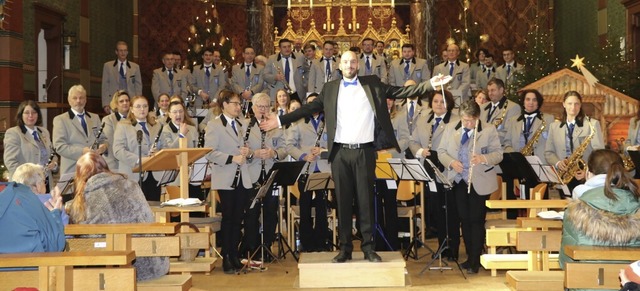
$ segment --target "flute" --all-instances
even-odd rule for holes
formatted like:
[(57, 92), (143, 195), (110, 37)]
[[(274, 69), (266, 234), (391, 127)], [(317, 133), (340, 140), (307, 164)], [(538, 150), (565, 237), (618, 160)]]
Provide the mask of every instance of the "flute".
[[(479, 121), (479, 119), (476, 119), (476, 122), (474, 127), (473, 136), (473, 142), (471, 154), (471, 159), (472, 159), (474, 154), (475, 154), (477, 138), (477, 132)], [(471, 189), (473, 169), (473, 166), (470, 159), (469, 163), (469, 167), (468, 186), (468, 191), (467, 189), (468, 194), (470, 193)]]

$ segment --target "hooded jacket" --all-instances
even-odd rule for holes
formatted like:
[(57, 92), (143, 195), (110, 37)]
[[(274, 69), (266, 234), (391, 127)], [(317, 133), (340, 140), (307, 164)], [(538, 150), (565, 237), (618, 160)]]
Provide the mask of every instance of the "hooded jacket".
[(57, 209), (50, 211), (44, 206), (30, 188), (22, 184), (14, 183), (9, 183), (5, 189), (0, 193), (0, 228), (3, 232), (0, 236), (0, 253), (57, 252), (62, 251), (65, 246), (64, 226), (61, 220), (61, 211)]
[(568, 205), (564, 215), (562, 239), (559, 260), (560, 265), (563, 270), (567, 262), (574, 262), (564, 252), (564, 245), (623, 246), (631, 246), (636, 247), (640, 246), (640, 215), (638, 211), (640, 203), (629, 190), (613, 189), (618, 199), (617, 201), (607, 198), (604, 194), (604, 186), (588, 190), (577, 200)]

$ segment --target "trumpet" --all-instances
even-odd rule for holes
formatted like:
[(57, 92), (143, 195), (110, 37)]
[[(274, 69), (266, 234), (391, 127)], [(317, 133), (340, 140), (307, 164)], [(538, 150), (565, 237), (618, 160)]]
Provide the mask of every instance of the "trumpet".
[[(293, 94), (293, 92), (290, 87), (288, 81), (289, 80), (284, 80), (280, 82), (282, 82), (285, 90), (289, 95)], [(282, 71), (280, 67), (276, 66), (275, 62), (274, 64), (273, 62), (273, 67), (276, 69), (278, 74), (282, 74)]]
[(105, 128), (105, 123), (103, 122), (99, 131), (96, 136), (95, 141), (92, 145), (91, 148), (91, 150), (97, 150), (99, 146), (99, 140), (103, 132), (104, 126)]
[[(471, 154), (471, 159), (475, 153), (476, 149), (477, 135), (478, 123), (479, 125), (479, 119), (476, 119), (476, 121), (473, 133), (473, 142)], [(473, 166), (469, 160), (469, 170), (468, 183), (468, 187), (467, 191), (469, 195), (471, 189), (473, 170)]]

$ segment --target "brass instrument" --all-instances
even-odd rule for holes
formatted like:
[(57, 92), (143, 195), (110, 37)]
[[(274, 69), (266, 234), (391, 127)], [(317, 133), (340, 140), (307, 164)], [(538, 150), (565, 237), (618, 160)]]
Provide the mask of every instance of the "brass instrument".
[(520, 152), (525, 156), (530, 156), (534, 154), (534, 149), (542, 133), (546, 127), (546, 121), (540, 115), (542, 123), (540, 127), (528, 141), (526, 145), (522, 148)]
[(625, 170), (629, 172), (635, 169), (635, 165), (631, 159), (629, 155), (624, 149), (624, 144), (625, 138), (620, 138), (619, 140), (615, 140), (618, 146), (619, 153), (622, 159)]
[(471, 164), (471, 160), (476, 151), (477, 133), (479, 121), (479, 119), (476, 119), (476, 121), (473, 133), (473, 142), (471, 154), (469, 162), (469, 170), (468, 183), (468, 187), (467, 191), (469, 195), (471, 189), (473, 170), (473, 165)]
[(565, 171), (558, 172), (561, 178), (563, 183), (568, 184), (578, 171), (586, 168), (586, 162), (582, 158), (583, 155), (590, 143), (592, 139), (595, 135), (595, 130), (588, 117), (585, 117), (585, 122), (588, 123), (591, 131), (590, 133), (584, 140), (577, 149), (575, 149), (569, 158), (567, 158)]
[(104, 121), (101, 125), (101, 127), (97, 135), (96, 134), (95, 142), (92, 144), (91, 149), (92, 150), (97, 150), (99, 146), (99, 139), (101, 136), (103, 132), (103, 130), (105, 126), (105, 122)]
[[(287, 93), (287, 94), (292, 95), (293, 93), (289, 85), (288, 80), (285, 80), (281, 81), (283, 84), (284, 88)], [(282, 74), (282, 71), (280, 67), (279, 67), (275, 65), (277, 64), (273, 63), (273, 67), (276, 69), (278, 74)]]
[(506, 114), (507, 102), (505, 101), (504, 105), (503, 105), (501, 117), (495, 118), (492, 123), (496, 128), (500, 126), (504, 121)]
[[(251, 129), (255, 124), (257, 120), (258, 119), (252, 118), (247, 128), (243, 141), (243, 145), (246, 146), (247, 142), (248, 141)], [(241, 167), (240, 163), (237, 167), (233, 182), (232, 183), (232, 188), (237, 188), (241, 172)]]

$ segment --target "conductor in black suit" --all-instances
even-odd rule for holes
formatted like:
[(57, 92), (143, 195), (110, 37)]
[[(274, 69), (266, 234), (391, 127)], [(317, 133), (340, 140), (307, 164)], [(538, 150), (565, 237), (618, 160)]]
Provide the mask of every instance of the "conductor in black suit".
[(393, 148), (400, 152), (387, 109), (386, 98), (400, 99), (427, 93), (435, 86), (448, 82), (450, 77), (435, 76), (430, 82), (423, 82), (417, 85), (405, 87), (392, 86), (382, 83), (377, 76), (358, 76), (358, 58), (354, 52), (348, 51), (341, 56), (340, 67), (343, 78), (325, 83), (318, 98), (295, 111), (277, 118), (273, 115), (259, 126), (264, 130), (270, 130), (288, 124), (317, 112), (324, 111), (328, 140), (329, 160), (336, 189), (339, 227), (340, 252), (332, 261), (337, 264), (352, 259), (351, 223), (354, 203), (358, 203), (360, 227), (363, 239), (361, 246), (365, 259), (371, 262), (380, 262), (381, 258), (374, 250), (373, 236), (374, 208), (374, 186), (376, 154), (377, 150)]

